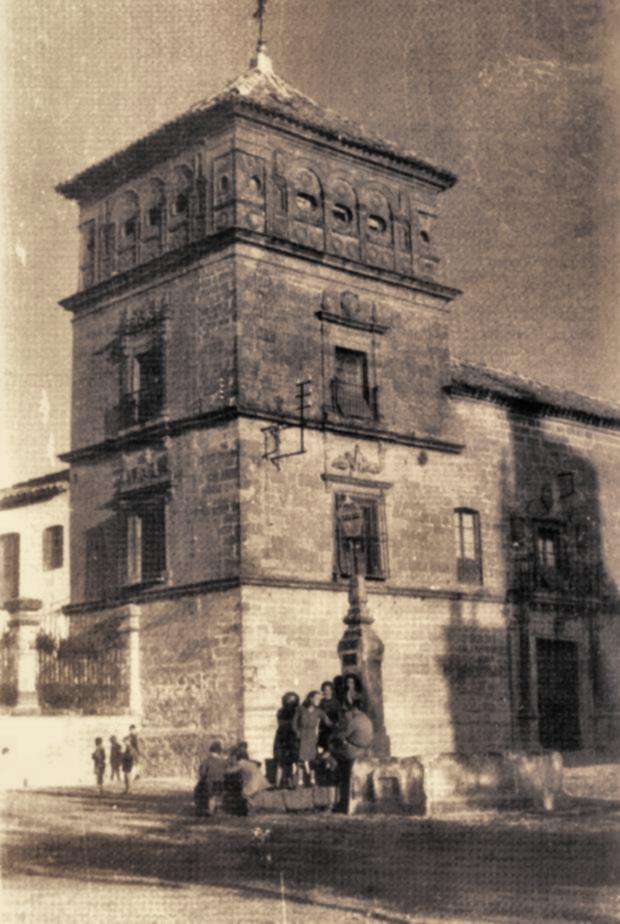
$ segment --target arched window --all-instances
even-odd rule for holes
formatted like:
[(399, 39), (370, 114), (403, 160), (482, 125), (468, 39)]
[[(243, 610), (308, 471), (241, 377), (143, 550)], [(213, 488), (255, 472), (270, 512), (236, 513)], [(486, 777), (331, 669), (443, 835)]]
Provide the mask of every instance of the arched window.
[(352, 187), (345, 180), (339, 179), (330, 184), (328, 197), (327, 216), (328, 223), (333, 231), (349, 235), (358, 235), (357, 212), (357, 197)]
[(81, 287), (86, 288), (93, 284), (95, 280), (96, 252), (96, 224), (93, 219), (84, 223), (80, 226), (81, 240), (80, 268), (81, 280)]
[(138, 254), (138, 245), (140, 237), (140, 208), (138, 195), (133, 192), (126, 192), (116, 202), (114, 211), (117, 227), (117, 253), (118, 259), (117, 263), (118, 269), (122, 271), (132, 266), (137, 262)]
[(302, 167), (294, 174), (291, 185), (291, 212), (296, 219), (315, 224), (322, 224), (323, 218), (323, 192), (319, 177), (312, 171)]
[(362, 225), (363, 233), (370, 242), (386, 246), (392, 243), (392, 213), (388, 199), (383, 193), (375, 189), (365, 189), (361, 194), (362, 212)]
[(166, 215), (165, 188), (164, 183), (159, 179), (155, 178), (150, 182), (144, 204), (143, 221), (143, 236), (144, 258), (149, 259), (158, 255), (161, 251), (163, 243)]
[(185, 166), (175, 168), (173, 186), (171, 191), (170, 204), (170, 220), (169, 225), (171, 242), (173, 247), (181, 246), (190, 240), (190, 223), (192, 211), (193, 175), (189, 167)]

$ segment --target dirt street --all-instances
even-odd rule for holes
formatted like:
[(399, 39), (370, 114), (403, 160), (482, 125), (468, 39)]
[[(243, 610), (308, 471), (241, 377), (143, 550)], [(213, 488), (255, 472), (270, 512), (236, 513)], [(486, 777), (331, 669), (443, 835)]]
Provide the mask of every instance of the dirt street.
[[(125, 922), (194, 921), (271, 924), (373, 921), (390, 922), (532, 922), (571, 921), (601, 923), (617, 920), (617, 825), (620, 803), (611, 798), (587, 798), (577, 776), (572, 784), (576, 794), (562, 811), (549, 816), (522, 812), (460, 813), (436, 819), (387, 817), (349, 818), (331, 815), (201, 819), (193, 818), (190, 783), (140, 781), (129, 797), (110, 789), (100, 798), (93, 789), (7, 793), (3, 815), (3, 922)], [(611, 768), (602, 768), (598, 776), (613, 779)]]

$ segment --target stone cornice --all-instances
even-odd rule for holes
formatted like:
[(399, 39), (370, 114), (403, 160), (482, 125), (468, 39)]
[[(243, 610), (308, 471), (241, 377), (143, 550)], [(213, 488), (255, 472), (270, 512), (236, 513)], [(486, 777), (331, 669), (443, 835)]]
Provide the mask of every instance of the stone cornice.
[(58, 303), (64, 308), (75, 313), (94, 305), (99, 301), (187, 265), (208, 254), (219, 251), (239, 241), (262, 247), (267, 250), (296, 257), (316, 264), (344, 270), (349, 274), (380, 281), (440, 298), (448, 302), (459, 296), (461, 291), (429, 279), (407, 276), (394, 271), (376, 268), (281, 239), (276, 239), (248, 229), (235, 228), (222, 231), (133, 267), (63, 299)]
[(239, 97), (230, 97), (226, 99), (214, 100), (203, 108), (194, 107), (104, 160), (89, 167), (71, 179), (57, 184), (56, 191), (64, 197), (82, 202), (95, 201), (129, 180), (176, 154), (225, 130), (233, 130), (235, 119), (244, 119), (312, 142), (323, 147), (328, 147), (402, 173), (443, 190), (453, 187), (457, 180), (456, 175), (442, 166), (437, 167), (420, 157), (382, 139), (365, 135), (362, 126), (319, 124), (315, 119), (302, 117), (293, 109), (285, 111), (281, 108), (273, 108), (255, 99)]
[[(345, 598), (348, 593), (348, 581), (297, 579), (284, 576), (253, 576), (249, 575), (209, 580), (176, 586), (160, 586), (141, 590), (122, 589), (112, 598), (69, 604), (62, 609), (65, 614), (73, 616), (88, 615), (106, 609), (112, 609), (129, 602), (140, 603), (183, 596), (192, 596), (203, 593), (224, 592), (235, 588), (252, 587), (264, 587), (277, 589), (316, 590), (342, 594)], [(483, 602), (504, 602), (505, 598), (482, 590), (470, 591), (452, 588), (439, 588), (424, 586), (401, 587), (391, 586), (388, 582), (368, 580), (367, 587), (369, 595), (416, 597), (423, 599), (475, 600)]]
[(344, 135), (281, 112), (275, 112), (251, 100), (240, 99), (235, 101), (231, 108), (235, 115), (285, 131), (295, 136), (313, 141), (323, 147), (328, 146), (352, 156), (360, 157), (366, 161), (403, 172), (408, 176), (431, 184), (442, 190), (450, 189), (457, 181), (457, 176), (446, 168), (433, 166), (429, 162), (391, 147), (378, 141)]
[[(62, 608), (64, 613), (73, 617), (86, 616), (132, 603), (143, 604), (155, 601), (209, 593), (217, 593), (247, 587), (317, 591), (342, 594), (345, 598), (348, 593), (348, 580), (318, 580), (280, 576), (247, 575), (209, 580), (181, 585), (148, 587), (142, 590), (125, 588), (109, 598), (70, 604)], [(394, 586), (383, 580), (369, 580), (366, 586), (369, 596), (386, 596), (455, 601), (473, 601), (485, 604), (495, 604), (515, 606), (509, 595), (490, 591), (485, 589), (467, 590), (453, 587), (407, 586)], [(553, 601), (549, 600), (547, 608), (554, 611), (563, 618), (574, 619), (583, 614), (583, 618), (591, 618), (592, 608), (583, 609), (583, 600), (558, 596)], [(619, 601), (597, 599), (596, 612), (620, 613)], [(529, 609), (535, 610), (539, 606), (531, 600)]]
[[(93, 444), (60, 455), (61, 460), (70, 463), (95, 459), (104, 454), (116, 453), (124, 449), (148, 445), (167, 436), (172, 436), (189, 429), (221, 426), (233, 420), (248, 419), (299, 426), (300, 420), (297, 416), (279, 414), (251, 406), (237, 405), (212, 412), (175, 420), (161, 420), (150, 426)], [(402, 433), (383, 430), (375, 426), (369, 427), (343, 422), (305, 419), (305, 429), (339, 434), (374, 441), (379, 440), (438, 452), (461, 453), (465, 445), (451, 441), (417, 435), (413, 433)]]

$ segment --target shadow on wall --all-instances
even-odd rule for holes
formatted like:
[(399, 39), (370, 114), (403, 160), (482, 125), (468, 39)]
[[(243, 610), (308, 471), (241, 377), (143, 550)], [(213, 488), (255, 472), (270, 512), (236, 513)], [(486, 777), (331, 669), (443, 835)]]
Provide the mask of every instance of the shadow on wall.
[(475, 602), (453, 600), (450, 621), (445, 630), (445, 649), (439, 662), (447, 682), (455, 752), (468, 753), (512, 748), (568, 750), (613, 748), (617, 733), (618, 689), (614, 688), (614, 650), (617, 646), (618, 590), (608, 573), (603, 558), (598, 474), (594, 465), (563, 438), (544, 431), (540, 411), (531, 395), (524, 394), (507, 413), (511, 444), (500, 464), (502, 567), (505, 577), (504, 627), (492, 630), (479, 624)]

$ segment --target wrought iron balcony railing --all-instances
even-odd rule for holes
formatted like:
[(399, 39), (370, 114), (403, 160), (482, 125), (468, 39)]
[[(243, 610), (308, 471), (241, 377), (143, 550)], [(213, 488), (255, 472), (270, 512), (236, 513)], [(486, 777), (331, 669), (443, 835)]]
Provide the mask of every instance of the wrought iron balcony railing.
[(345, 417), (352, 417), (371, 420), (378, 418), (378, 387), (368, 388), (336, 378), (331, 380), (332, 400), (332, 407), (336, 412)]
[(163, 388), (149, 388), (127, 393), (122, 396), (119, 408), (119, 427), (122, 429), (141, 424), (158, 417), (161, 413), (163, 406)]
[(601, 591), (600, 566), (598, 562), (585, 559), (564, 560), (557, 568), (544, 567), (534, 556), (514, 556), (512, 563), (511, 590), (514, 594), (523, 598), (539, 593), (575, 597), (598, 597)]

